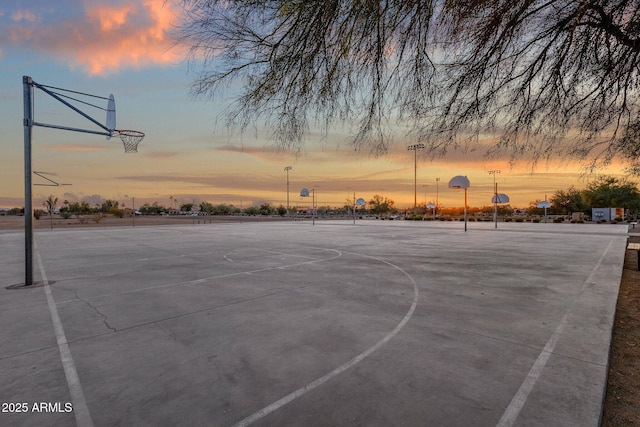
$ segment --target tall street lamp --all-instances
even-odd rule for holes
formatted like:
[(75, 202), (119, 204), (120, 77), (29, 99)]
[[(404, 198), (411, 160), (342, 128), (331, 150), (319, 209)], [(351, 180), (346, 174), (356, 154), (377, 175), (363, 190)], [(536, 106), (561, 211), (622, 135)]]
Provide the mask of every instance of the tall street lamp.
[(435, 213), (438, 208), (439, 204), (439, 198), (438, 185), (440, 181), (440, 179), (438, 176), (436, 179), (436, 200), (434, 212), (434, 218), (435, 220), (436, 213)]
[(494, 198), (494, 218), (495, 228), (497, 228), (497, 211), (498, 195), (497, 191), (496, 174), (498, 174), (502, 172), (499, 170), (491, 170), (487, 172), (493, 176)]
[(424, 189), (424, 198), (425, 210), (425, 214), (426, 212), (427, 196), (427, 186), (428, 185), (424, 184), (422, 186)]
[(417, 144), (410, 145), (406, 148), (411, 151), (414, 151), (414, 211), (417, 206), (417, 151), (420, 149), (424, 149), (426, 144), (420, 143)]
[(292, 170), (292, 166), (286, 166), (284, 169), (285, 173), (286, 171), (287, 181), (286, 180), (287, 188), (287, 214), (291, 213), (290, 212), (289, 195), (289, 171)]

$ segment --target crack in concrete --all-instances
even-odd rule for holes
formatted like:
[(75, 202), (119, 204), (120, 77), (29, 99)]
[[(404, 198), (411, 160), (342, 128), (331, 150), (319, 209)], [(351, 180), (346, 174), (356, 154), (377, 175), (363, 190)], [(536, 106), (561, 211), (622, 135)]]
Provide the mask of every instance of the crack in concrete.
[(89, 301), (82, 298), (78, 296), (77, 290), (73, 289), (75, 290), (71, 290), (74, 294), (76, 298), (77, 299), (83, 302), (92, 309), (103, 318), (103, 322), (108, 329), (114, 332), (119, 332), (116, 328), (111, 326), (108, 322), (108, 318), (105, 314), (101, 312), (97, 306), (92, 305)]

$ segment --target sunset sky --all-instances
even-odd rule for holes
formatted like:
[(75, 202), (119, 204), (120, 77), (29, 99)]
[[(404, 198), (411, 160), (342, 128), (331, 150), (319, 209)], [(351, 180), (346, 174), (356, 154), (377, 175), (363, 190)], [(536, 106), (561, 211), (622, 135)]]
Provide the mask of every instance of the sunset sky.
[[(338, 128), (327, 136), (311, 135), (302, 154), (276, 150), (264, 129), (251, 129), (243, 134), (225, 127), (223, 116), (227, 104), (190, 99), (189, 88), (195, 77), (182, 49), (176, 47), (168, 33), (180, 12), (167, 0), (60, 0), (3, 0), (0, 6), (0, 118), (1, 130), (0, 207), (23, 206), (24, 188), (22, 75), (29, 75), (38, 83), (107, 97), (113, 92), (117, 108), (117, 128), (141, 130), (147, 134), (137, 154), (125, 154), (119, 139), (39, 127), (33, 128), (33, 170), (57, 174), (52, 179), (72, 186), (57, 187), (33, 186), (35, 208), (49, 195), (72, 201), (83, 199), (95, 204), (105, 199), (116, 199), (130, 207), (134, 196), (136, 206), (146, 202), (169, 206), (171, 198), (183, 202), (229, 203), (244, 207), (265, 202), (287, 205), (285, 166), (290, 166), (290, 205), (307, 206), (310, 202), (298, 196), (301, 188), (317, 186), (319, 205), (341, 206), (354, 195), (369, 201), (376, 193), (394, 200), (399, 208), (414, 205), (414, 155), (406, 146), (416, 142), (397, 135), (391, 154), (377, 159), (351, 149), (348, 134)], [(469, 206), (490, 205), (494, 178), (487, 171), (497, 169), (502, 172), (496, 175), (499, 192), (509, 195), (512, 206), (522, 207), (573, 185), (581, 189), (593, 176), (582, 177), (580, 166), (558, 161), (551, 164), (510, 166), (506, 160), (486, 160), (481, 149), (469, 153), (455, 152), (443, 159), (417, 158), (417, 202), (435, 201), (437, 189), (440, 204), (448, 207), (463, 206), (463, 193), (446, 188), (449, 180), (459, 174), (470, 178)], [(66, 107), (36, 89), (35, 121), (100, 130)], [(82, 110), (104, 123), (105, 111), (84, 106)], [(615, 174), (616, 168), (600, 172)], [(36, 176), (33, 183), (46, 183)]]

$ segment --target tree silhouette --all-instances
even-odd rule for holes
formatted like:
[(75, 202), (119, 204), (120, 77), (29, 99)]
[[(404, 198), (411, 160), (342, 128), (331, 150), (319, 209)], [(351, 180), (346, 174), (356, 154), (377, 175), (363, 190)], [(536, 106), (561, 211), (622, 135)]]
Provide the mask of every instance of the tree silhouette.
[(58, 198), (53, 196), (54, 195), (50, 195), (42, 204), (46, 207), (50, 217), (50, 228), (53, 229), (53, 223), (52, 216), (58, 202)]
[(228, 85), (240, 82), (243, 89), (228, 117), (229, 123), (243, 128), (251, 123), (274, 123), (274, 136), (284, 148), (301, 149), (312, 122), (328, 128), (333, 122), (354, 123), (352, 145), (379, 155), (387, 151), (397, 125), (410, 123), (413, 138), (425, 144), (430, 155), (444, 154), (455, 148), (488, 148), (488, 154), (510, 153), (513, 158), (525, 157), (533, 162), (558, 155), (590, 160), (593, 166), (609, 163), (615, 155), (633, 161), (640, 157), (640, 121), (638, 99), (640, 39), (640, 2), (636, 0), (321, 0), (313, 1), (291, 0), (268, 1), (242, 0), (181, 0), (185, 12), (176, 38), (191, 49), (191, 58), (203, 66), (192, 87), (194, 96), (217, 97)]

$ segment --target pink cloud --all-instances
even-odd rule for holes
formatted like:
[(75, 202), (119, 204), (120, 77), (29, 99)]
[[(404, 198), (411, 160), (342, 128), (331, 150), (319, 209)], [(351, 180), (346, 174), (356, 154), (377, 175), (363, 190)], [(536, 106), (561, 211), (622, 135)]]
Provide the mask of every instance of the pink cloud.
[(134, 0), (125, 5), (120, 4), (106, 5), (85, 0), (83, 16), (59, 20), (54, 23), (41, 22), (37, 25), (31, 25), (37, 18), (35, 14), (26, 10), (16, 11), (12, 16), (17, 25), (10, 27), (7, 36), (11, 44), (43, 52), (67, 61), (72, 66), (80, 67), (92, 75), (102, 75), (115, 72), (127, 68), (138, 68), (155, 64), (172, 64), (182, 60), (184, 56), (167, 33), (174, 28), (173, 24), (179, 11), (173, 3), (162, 0)]
[(24, 21), (30, 22), (33, 23), (37, 21), (37, 19), (36, 15), (32, 12), (28, 10), (19, 10), (12, 13), (11, 18), (12, 20), (17, 22)]
[(126, 6), (121, 8), (114, 8), (100, 7), (87, 11), (87, 17), (92, 21), (98, 21), (101, 31), (106, 32), (116, 30), (126, 24), (128, 15), (132, 12), (133, 8), (129, 6)]

